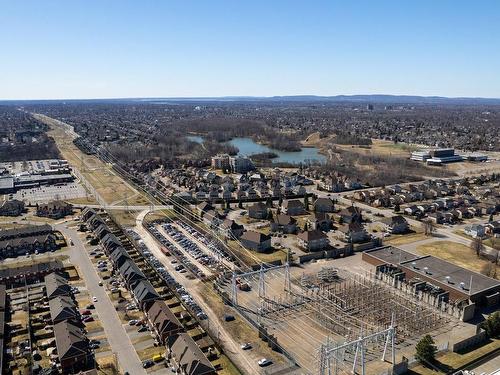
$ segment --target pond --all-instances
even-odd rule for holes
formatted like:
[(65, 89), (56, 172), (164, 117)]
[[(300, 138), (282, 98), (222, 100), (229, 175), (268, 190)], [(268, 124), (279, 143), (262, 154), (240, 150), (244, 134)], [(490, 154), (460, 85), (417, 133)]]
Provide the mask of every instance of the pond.
[[(267, 146), (256, 143), (252, 138), (235, 138), (227, 142), (239, 149), (238, 155), (243, 156), (249, 156), (255, 154), (267, 152), (275, 153), (278, 157), (271, 160), (274, 162), (283, 162), (295, 164), (307, 161), (318, 161), (322, 163), (326, 161), (326, 157), (320, 153), (316, 147), (306, 147), (301, 149), (301, 151), (280, 151)], [(203, 143), (203, 137), (199, 136), (188, 136), (187, 138), (191, 141), (198, 143)]]

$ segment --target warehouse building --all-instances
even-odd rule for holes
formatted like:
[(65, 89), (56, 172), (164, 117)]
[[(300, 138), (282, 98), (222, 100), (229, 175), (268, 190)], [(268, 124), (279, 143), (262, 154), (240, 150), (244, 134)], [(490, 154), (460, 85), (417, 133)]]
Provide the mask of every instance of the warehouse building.
[(500, 302), (500, 281), (488, 277), (433, 256), (424, 256), (416, 255), (398, 248), (390, 246), (387, 246), (365, 251), (362, 255), (363, 260), (375, 266), (378, 272), (384, 273), (398, 280), (417, 286), (417, 289), (431, 293), (438, 293), (443, 301), (459, 302), (467, 301), (479, 308), (497, 306)]

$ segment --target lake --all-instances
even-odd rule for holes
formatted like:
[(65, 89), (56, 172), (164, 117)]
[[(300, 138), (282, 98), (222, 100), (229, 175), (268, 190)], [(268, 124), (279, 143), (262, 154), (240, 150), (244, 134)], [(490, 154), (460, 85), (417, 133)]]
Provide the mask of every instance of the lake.
[[(326, 161), (326, 157), (318, 152), (317, 147), (312, 147), (302, 148), (301, 151), (280, 151), (257, 143), (250, 138), (235, 138), (227, 142), (239, 149), (238, 155), (243, 156), (248, 156), (259, 153), (272, 152), (278, 155), (278, 157), (271, 160), (274, 162), (285, 162), (295, 164), (303, 162), (307, 160), (312, 161), (312, 160), (322, 162), (322, 163)], [(203, 137), (199, 136), (187, 136), (188, 140), (198, 143), (203, 143)]]

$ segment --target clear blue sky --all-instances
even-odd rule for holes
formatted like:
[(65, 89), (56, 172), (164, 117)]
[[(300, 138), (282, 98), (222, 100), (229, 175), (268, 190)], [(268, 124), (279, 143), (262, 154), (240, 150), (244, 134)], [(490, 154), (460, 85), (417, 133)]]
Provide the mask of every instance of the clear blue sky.
[(0, 99), (148, 97), (249, 95), (258, 96), (314, 94), (320, 95), (355, 94), (395, 94), (500, 97), (500, 1), (421, 0), (319, 1), (202, 0), (198, 1), (180, 0), (72, 0), (56, 1), (0, 0)]

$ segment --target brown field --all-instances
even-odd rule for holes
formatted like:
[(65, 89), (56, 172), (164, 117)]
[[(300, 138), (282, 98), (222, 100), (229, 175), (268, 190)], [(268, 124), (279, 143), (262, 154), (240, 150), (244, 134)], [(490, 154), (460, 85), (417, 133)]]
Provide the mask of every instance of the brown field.
[(413, 368), (407, 373), (411, 375), (438, 375), (450, 373), (450, 369), (456, 369), (466, 365), (469, 363), (473, 362), (479, 358), (500, 348), (500, 340), (494, 339), (489, 343), (469, 352), (463, 354), (448, 352), (437, 357), (438, 364), (441, 369), (433, 369), (420, 365)]
[(69, 163), (73, 168), (77, 168), (88, 182), (94, 187), (105, 202), (109, 204), (126, 200), (129, 205), (140, 205), (147, 204), (147, 200), (113, 171), (111, 165), (103, 162), (95, 156), (91, 155), (86, 155), (77, 148), (73, 143), (74, 136), (68, 133), (64, 127), (58, 122), (46, 116), (40, 115), (35, 115), (36, 118), (50, 126), (48, 135), (53, 137), (62, 155)]
[[(448, 261), (461, 267), (472, 270), (476, 272), (481, 272), (482, 268), (489, 263), (488, 261), (478, 257), (468, 246), (450, 241), (437, 241), (435, 242), (423, 245), (417, 247), (417, 251), (423, 255), (431, 255)], [(500, 275), (500, 266), (497, 266), (497, 275)]]

